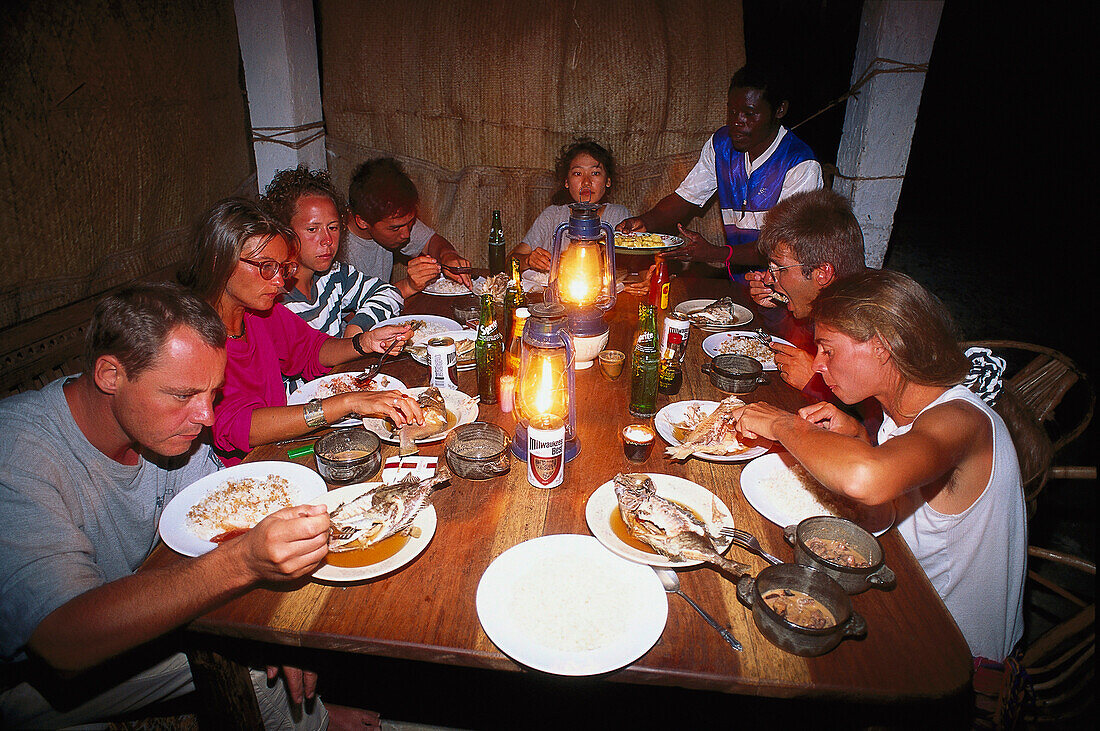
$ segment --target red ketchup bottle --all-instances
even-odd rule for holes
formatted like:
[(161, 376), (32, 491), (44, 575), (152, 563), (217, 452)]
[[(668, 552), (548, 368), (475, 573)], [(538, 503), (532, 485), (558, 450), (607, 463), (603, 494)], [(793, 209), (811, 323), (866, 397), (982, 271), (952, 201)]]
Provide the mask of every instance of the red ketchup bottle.
[(671, 279), (667, 262), (663, 256), (655, 255), (656, 265), (651, 278), (648, 300), (649, 304), (659, 310), (666, 310), (668, 307), (669, 291)]

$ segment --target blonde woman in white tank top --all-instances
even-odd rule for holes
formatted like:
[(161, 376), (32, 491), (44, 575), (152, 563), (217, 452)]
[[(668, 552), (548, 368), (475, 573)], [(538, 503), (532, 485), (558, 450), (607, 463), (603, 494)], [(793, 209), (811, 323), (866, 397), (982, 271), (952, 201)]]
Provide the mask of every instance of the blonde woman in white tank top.
[(899, 512), (898, 529), (954, 617), (975, 656), (1003, 660), (1022, 636), (1022, 592), (1026, 561), (1026, 524), (1019, 466), (1009, 433), (1000, 417), (961, 384), (969, 365), (954, 339), (950, 318), (940, 302), (911, 279), (897, 272), (869, 270), (838, 281), (821, 294), (814, 306), (815, 338), (818, 348), (813, 367), (846, 405), (873, 398), (880, 402), (886, 419), (875, 441), (857, 420), (827, 402), (804, 407), (795, 415), (759, 401), (744, 408), (737, 423), (740, 433), (779, 440), (826, 488), (869, 506), (895, 501)]

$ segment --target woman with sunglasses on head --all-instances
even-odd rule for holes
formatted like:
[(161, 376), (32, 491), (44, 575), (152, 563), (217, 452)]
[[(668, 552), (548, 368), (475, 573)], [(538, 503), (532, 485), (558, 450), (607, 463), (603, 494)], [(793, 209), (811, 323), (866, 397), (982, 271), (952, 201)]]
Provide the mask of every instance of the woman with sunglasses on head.
[(399, 425), (411, 421), (422, 422), (422, 413), (414, 400), (396, 391), (352, 392), (314, 400), (304, 406), (287, 406), (283, 378), (286, 374), (311, 380), (328, 372), (331, 367), (406, 341), (411, 333), (406, 328), (390, 326), (346, 338), (334, 338), (318, 331), (277, 302), (297, 272), (297, 237), (292, 230), (245, 198), (230, 198), (217, 203), (200, 221), (191, 260), (179, 275), (182, 283), (215, 307), (228, 331), (225, 383), (221, 400), (215, 405), (214, 447), (227, 467), (239, 463), (253, 446), (296, 437), (355, 413), (389, 417)]

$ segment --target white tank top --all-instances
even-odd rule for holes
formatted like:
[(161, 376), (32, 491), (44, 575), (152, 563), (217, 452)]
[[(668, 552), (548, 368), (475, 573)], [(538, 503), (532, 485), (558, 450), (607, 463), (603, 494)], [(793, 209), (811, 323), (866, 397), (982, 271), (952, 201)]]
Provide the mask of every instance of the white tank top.
[[(993, 463), (990, 478), (984, 490), (971, 506), (959, 514), (943, 514), (929, 507), (919, 490), (912, 490), (898, 499), (899, 531), (952, 615), (969, 645), (972, 655), (1000, 660), (1010, 653), (1023, 634), (1023, 586), (1026, 572), (1027, 526), (1020, 471), (1014, 446), (1005, 423), (993, 410), (965, 386), (958, 385), (949, 389), (923, 409), (921, 413), (951, 400), (963, 400), (980, 410), (989, 418), (993, 432)], [(886, 415), (878, 436), (879, 444), (909, 431), (912, 424), (899, 427)]]

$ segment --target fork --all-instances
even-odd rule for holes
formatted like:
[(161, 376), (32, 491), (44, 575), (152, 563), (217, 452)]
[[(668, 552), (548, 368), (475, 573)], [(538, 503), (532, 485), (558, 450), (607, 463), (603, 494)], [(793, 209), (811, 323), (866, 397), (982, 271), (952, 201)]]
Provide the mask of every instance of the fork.
[(754, 332), (754, 336), (764, 345), (770, 347), (772, 343), (772, 339), (770, 335), (763, 330), (763, 328), (757, 328)]
[(345, 526), (341, 528), (330, 527), (330, 538), (337, 540), (346, 540), (351, 538), (355, 534), (355, 529), (350, 526)]
[(461, 266), (445, 265), (441, 264), (441, 268), (456, 274), (468, 274), (473, 272), (475, 269), (471, 266)]
[(729, 527), (721, 527), (720, 534), (724, 537), (731, 539), (732, 542), (760, 556), (773, 565), (777, 565), (783, 563), (783, 561), (763, 550), (757, 538), (753, 535), (743, 530)]

